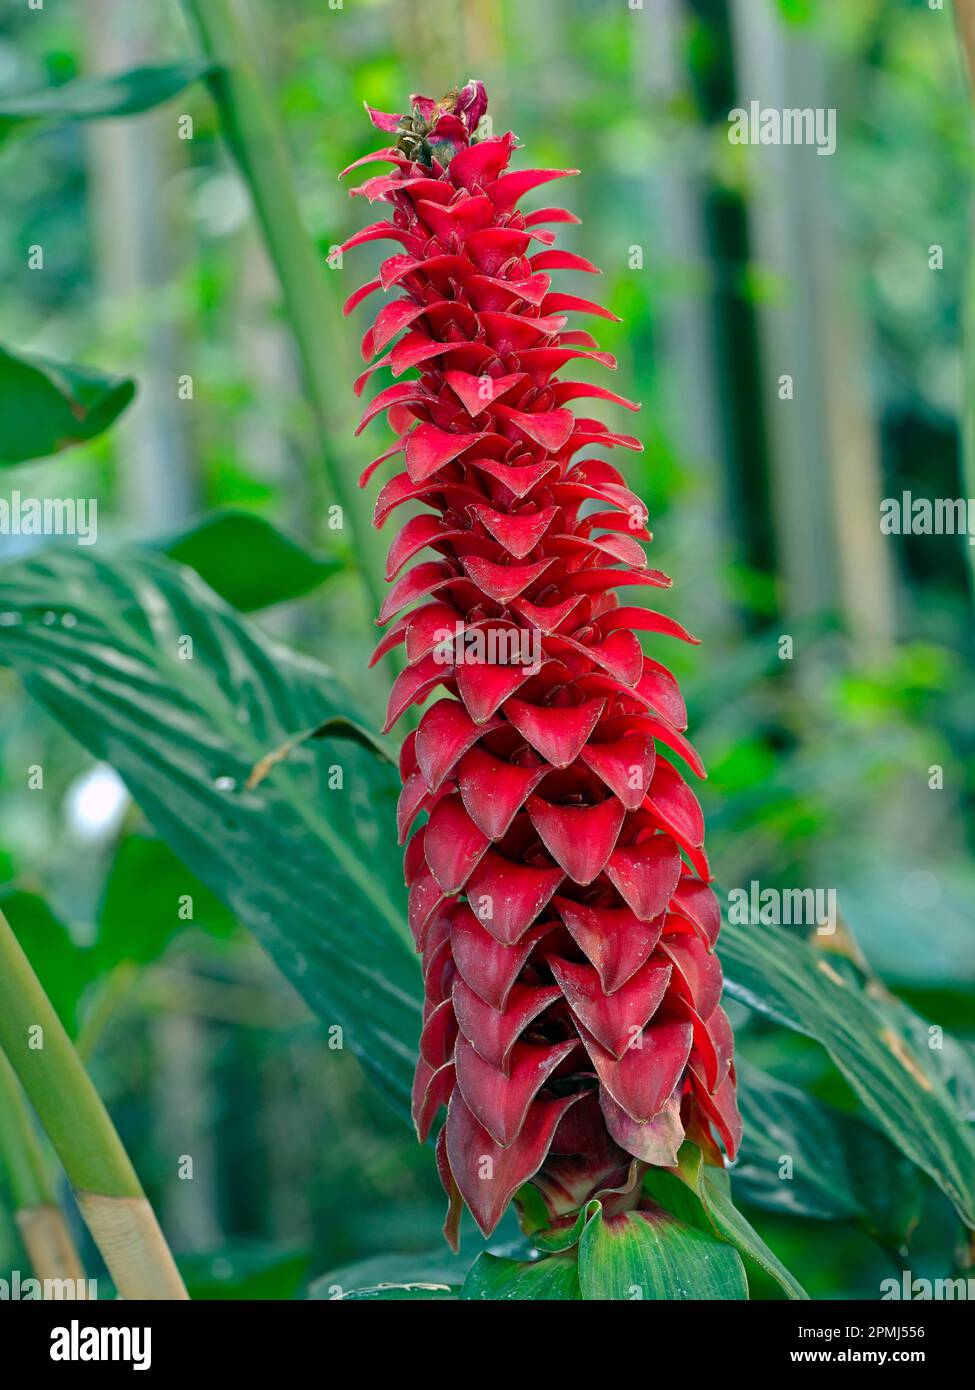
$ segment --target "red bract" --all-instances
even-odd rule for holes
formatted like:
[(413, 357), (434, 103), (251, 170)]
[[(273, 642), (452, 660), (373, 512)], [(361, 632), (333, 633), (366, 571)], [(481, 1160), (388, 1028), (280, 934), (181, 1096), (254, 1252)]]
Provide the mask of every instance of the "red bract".
[(476, 138), (487, 100), (479, 83), (439, 103), (414, 97), (411, 117), (369, 115), (401, 143), (366, 157), (394, 167), (353, 192), (390, 206), (392, 216), (353, 236), (344, 248), (385, 237), (399, 244), (374, 281), (349, 297), (347, 312), (378, 289), (389, 295), (363, 340), (363, 386), (379, 366), (404, 379), (378, 393), (362, 420), (385, 413), (397, 439), (362, 477), (394, 458), (401, 466), (377, 497), (376, 525), (407, 503), (411, 514), (390, 547), (380, 655), (402, 645), (405, 665), (390, 695), (388, 724), (441, 688), (403, 745), (399, 827), (406, 849), (410, 925), (424, 964), (425, 1004), (413, 1113), (422, 1140), (446, 1105), (436, 1154), (450, 1204), (446, 1234), (455, 1243), (462, 1200), (489, 1234), (518, 1190), (531, 1181), (556, 1226), (598, 1192), (613, 1210), (638, 1205), (642, 1165), (673, 1166), (685, 1133), (717, 1157), (716, 1133), (731, 1156), (740, 1142), (731, 1029), (719, 1004), (722, 976), (714, 951), (720, 912), (710, 887), (700, 805), (671, 754), (700, 776), (704, 768), (685, 736), (686, 713), (677, 682), (663, 664), (644, 655), (636, 633), (694, 641), (675, 620), (643, 607), (620, 606), (617, 587), (666, 588), (671, 580), (646, 564), (647, 510), (615, 467), (591, 451), (642, 448), (638, 440), (574, 412), (574, 403), (593, 399), (638, 408), (605, 388), (571, 380), (575, 360), (615, 367), (587, 331), (568, 328), (568, 313), (613, 317), (593, 302), (551, 289), (550, 270), (595, 270), (583, 257), (553, 248), (552, 226), (578, 220), (559, 208), (520, 212), (523, 194), (577, 171), (508, 169), (516, 137)]

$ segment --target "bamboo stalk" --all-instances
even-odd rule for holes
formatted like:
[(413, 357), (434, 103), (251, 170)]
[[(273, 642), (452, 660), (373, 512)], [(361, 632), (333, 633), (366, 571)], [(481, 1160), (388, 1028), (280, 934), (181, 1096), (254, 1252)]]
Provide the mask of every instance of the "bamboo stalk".
[(45, 1204), (51, 1199), (48, 1178), (43, 1155), (18, 1080), (4, 1054), (0, 1051), (0, 1159), (7, 1174), (11, 1197), (17, 1209)]
[[(129, 1299), (186, 1299), (184, 1284), (133, 1167), (106, 1110), (6, 918), (0, 912), (0, 1045), (29, 1099), (67, 1175), (82, 1214), (102, 1254), (120, 1296)], [(19, 1178), (31, 1180), (25, 1168)]]
[(69, 1280), (82, 1298), (87, 1290), (84, 1269), (51, 1186), (45, 1157), (20, 1085), (5, 1055), (0, 1051), (0, 1165), (7, 1171), (15, 1221), (27, 1252), (34, 1275), (41, 1281), (56, 1281), (63, 1288), (63, 1281)]
[(234, 0), (183, 0), (204, 52), (220, 67), (210, 83), (220, 111), (224, 133), (249, 189), (269, 255), (281, 286), (319, 436), (323, 464), (329, 487), (347, 519), (361, 575), (375, 611), (381, 606), (384, 565), (377, 533), (373, 530), (365, 498), (337, 466), (333, 439), (345, 437), (347, 421), (335, 402), (335, 379), (343, 374), (345, 348), (336, 330), (341, 316), (325, 270), (301, 220), (290, 159), (282, 129), (263, 80), (253, 40), (239, 17)]

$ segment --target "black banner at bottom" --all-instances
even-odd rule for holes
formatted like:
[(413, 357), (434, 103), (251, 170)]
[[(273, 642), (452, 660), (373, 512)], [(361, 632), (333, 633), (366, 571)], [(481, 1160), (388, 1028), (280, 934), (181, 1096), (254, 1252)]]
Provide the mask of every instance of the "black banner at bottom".
[[(665, 1336), (670, 1350), (682, 1346), (692, 1365), (711, 1355), (733, 1363), (737, 1373), (800, 1366), (864, 1365), (947, 1370), (959, 1364), (970, 1338), (971, 1321), (965, 1302), (672, 1303), (650, 1307), (632, 1303), (616, 1312), (591, 1305), (581, 1325), (576, 1313), (537, 1303), (521, 1310), (492, 1303), (449, 1310), (439, 1301), (422, 1310), (417, 1303), (338, 1309), (325, 1302), (72, 1303), (0, 1301), (0, 1347), (20, 1374), (49, 1367), (69, 1380), (80, 1372), (170, 1375), (184, 1371), (279, 1375), (298, 1358), (326, 1373), (334, 1359), (352, 1357), (374, 1374), (385, 1349), (394, 1368), (409, 1365), (412, 1375), (420, 1370), (401, 1335), (382, 1342), (375, 1334), (389, 1328), (427, 1338), (434, 1334), (425, 1319), (435, 1319), (437, 1344), (458, 1337), (475, 1347), (475, 1338), (510, 1327), (521, 1334), (517, 1346), (526, 1347), (527, 1318), (534, 1333), (599, 1331), (608, 1326), (618, 1335)], [(544, 1341), (547, 1370), (553, 1353), (573, 1357), (577, 1338)], [(612, 1343), (615, 1356), (649, 1343)]]

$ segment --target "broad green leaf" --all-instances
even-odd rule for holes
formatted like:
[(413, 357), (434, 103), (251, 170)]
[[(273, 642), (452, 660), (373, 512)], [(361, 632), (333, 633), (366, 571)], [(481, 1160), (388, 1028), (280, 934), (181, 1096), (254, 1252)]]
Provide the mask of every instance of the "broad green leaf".
[(0, 908), (10, 923), (35, 972), (42, 981), (49, 998), (63, 1025), (72, 1036), (77, 1032), (79, 1001), (92, 976), (90, 954), (76, 944), (66, 926), (52, 911), (40, 896), (11, 887), (0, 888)]
[(878, 1010), (889, 1022), (894, 1032), (925, 1056), (947, 1092), (963, 1123), (970, 1126), (975, 1124), (975, 1046), (969, 1038), (960, 1041), (935, 1029), (902, 1000), (883, 991), (874, 991), (874, 1003)]
[(185, 61), (164, 65), (144, 66), (114, 74), (79, 78), (60, 85), (21, 94), (0, 96), (0, 139), (16, 125), (41, 120), (82, 120), (139, 114), (168, 101), (193, 83), (208, 76), (215, 70), (212, 64), (195, 61)]
[(749, 1291), (740, 1255), (730, 1244), (684, 1222), (659, 1207), (605, 1218), (599, 1201), (589, 1203), (589, 1216), (579, 1243), (579, 1280), (585, 1300), (747, 1300)]
[(727, 1172), (701, 1163), (698, 1190), (705, 1210), (715, 1229), (745, 1257), (759, 1266), (783, 1289), (789, 1300), (808, 1300), (809, 1296), (798, 1281), (778, 1258), (733, 1202)]
[(731, 1176), (735, 1196), (770, 1210), (821, 1220), (851, 1220), (890, 1247), (901, 1246), (915, 1223), (922, 1203), (922, 1179), (918, 1170), (886, 1138), (855, 1117), (844, 1114), (738, 1058), (739, 1103), (744, 1123), (744, 1141)]
[(384, 1297), (380, 1290), (398, 1289), (419, 1290), (413, 1297), (457, 1295), (471, 1262), (470, 1256), (454, 1255), (444, 1243), (440, 1248), (414, 1254), (390, 1254), (375, 1256), (336, 1268), (317, 1278), (310, 1284), (307, 1297), (312, 1300), (339, 1300), (350, 1297)]
[(539, 1301), (568, 1300), (579, 1301), (582, 1297), (575, 1254), (546, 1256), (538, 1260), (525, 1262), (484, 1253), (475, 1260), (464, 1284), (461, 1297), (465, 1300), (534, 1300)]
[(122, 842), (111, 867), (97, 915), (97, 933), (93, 943), (80, 944), (40, 897), (11, 887), (0, 889), (0, 904), (69, 1034), (75, 1038), (84, 1022), (81, 1007), (87, 989), (95, 988), (124, 963), (144, 965), (160, 958), (175, 933), (190, 924), (216, 936), (226, 936), (238, 928), (234, 916), (173, 854), (162, 841), (135, 834)]
[(895, 1145), (941, 1187), (967, 1225), (975, 1227), (975, 1141), (929, 1054), (903, 1032), (866, 991), (864, 980), (852, 964), (814, 949), (800, 939), (776, 926), (726, 924), (718, 943), (728, 993), (751, 1008), (820, 1042), (867, 1110)]
[(420, 975), (405, 922), (405, 895), (394, 821), (399, 779), (375, 735), (358, 720), (354, 699), (328, 668), (278, 646), (226, 606), (192, 571), (145, 553), (106, 561), (81, 551), (59, 550), (0, 569), (0, 660), (17, 670), (36, 699), (95, 755), (115, 766), (149, 820), (174, 851), (258, 938), (325, 1025), (343, 1029), (334, 1036), (360, 1059), (394, 1105), (406, 1113), (420, 1019)]
[(704, 1163), (701, 1150), (688, 1141), (680, 1149), (678, 1170), (650, 1169), (644, 1179), (644, 1189), (674, 1215), (688, 1224), (717, 1235), (731, 1244), (748, 1260), (760, 1266), (784, 1291), (790, 1300), (806, 1300), (808, 1296), (803, 1288), (762, 1239), (732, 1201), (728, 1175), (725, 1170)]
[(695, 1145), (686, 1142), (680, 1150), (678, 1171), (652, 1168), (644, 1176), (644, 1190), (667, 1211), (686, 1224), (728, 1242), (748, 1261), (761, 1267), (784, 1291), (790, 1300), (806, 1300), (808, 1296), (800, 1284), (769, 1248), (732, 1201), (727, 1173), (703, 1162), (703, 1155)]
[(130, 403), (136, 391), (133, 379), (61, 362), (36, 354), (0, 346), (0, 467), (47, 456), (93, 438), (108, 428)]
[(229, 937), (236, 928), (236, 920), (223, 902), (181, 863), (161, 839), (139, 834), (127, 837), (118, 848), (103, 891), (97, 918), (98, 931), (92, 950), (96, 969), (103, 974), (128, 960), (141, 966), (159, 958), (175, 934), (189, 926), (217, 937)]
[(342, 569), (340, 562), (311, 554), (263, 518), (242, 510), (225, 510), (211, 515), (178, 535), (155, 542), (155, 547), (179, 563), (190, 566), (223, 598), (235, 608), (248, 612), (304, 595)]

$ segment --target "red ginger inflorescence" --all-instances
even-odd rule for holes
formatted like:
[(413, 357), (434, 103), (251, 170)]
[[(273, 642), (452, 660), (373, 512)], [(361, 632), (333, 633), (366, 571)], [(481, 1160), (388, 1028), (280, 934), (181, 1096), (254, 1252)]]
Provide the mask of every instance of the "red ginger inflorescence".
[(685, 737), (686, 711), (674, 676), (643, 652), (636, 632), (694, 641), (676, 621), (645, 607), (621, 606), (616, 587), (669, 587), (669, 578), (646, 565), (647, 510), (614, 467), (590, 449), (641, 449), (639, 441), (574, 412), (572, 403), (593, 399), (638, 407), (600, 386), (564, 379), (575, 360), (615, 367), (588, 332), (567, 329), (567, 313), (615, 317), (589, 300), (550, 289), (550, 270), (596, 271), (579, 255), (554, 248), (550, 226), (579, 220), (559, 207), (520, 212), (521, 196), (574, 170), (509, 170), (515, 136), (477, 137), (487, 103), (482, 84), (474, 82), (440, 102), (414, 96), (409, 117), (368, 111), (374, 124), (399, 142), (352, 165), (386, 160), (394, 169), (352, 191), (391, 206), (392, 216), (352, 236), (343, 249), (388, 237), (401, 247), (346, 304), (347, 313), (375, 290), (394, 291), (361, 342), (368, 369), (356, 383), (357, 394), (380, 366), (410, 377), (374, 397), (359, 428), (383, 412), (398, 438), (363, 474), (362, 486), (380, 464), (403, 453), (406, 465), (379, 492), (376, 526), (405, 504), (419, 504), (390, 546), (386, 578), (393, 583), (377, 621), (391, 625), (373, 659), (402, 644), (406, 662), (391, 692), (387, 727), (443, 686), (403, 745), (399, 828), (406, 843), (410, 927), (423, 960), (426, 1005), (414, 1089), (414, 1119), (422, 1140), (445, 1105), (436, 1158), (450, 1204), (445, 1233), (456, 1246), (462, 1199), (487, 1235), (524, 1184), (531, 1182), (553, 1227), (566, 1226), (586, 1200), (600, 1193), (610, 1212), (638, 1206), (645, 1166), (673, 1166), (685, 1134), (720, 1162), (715, 1132), (731, 1157), (740, 1142), (731, 1027), (719, 1004), (723, 976), (714, 949), (721, 917), (709, 880), (700, 804), (664, 748), (702, 777), (705, 769)]

